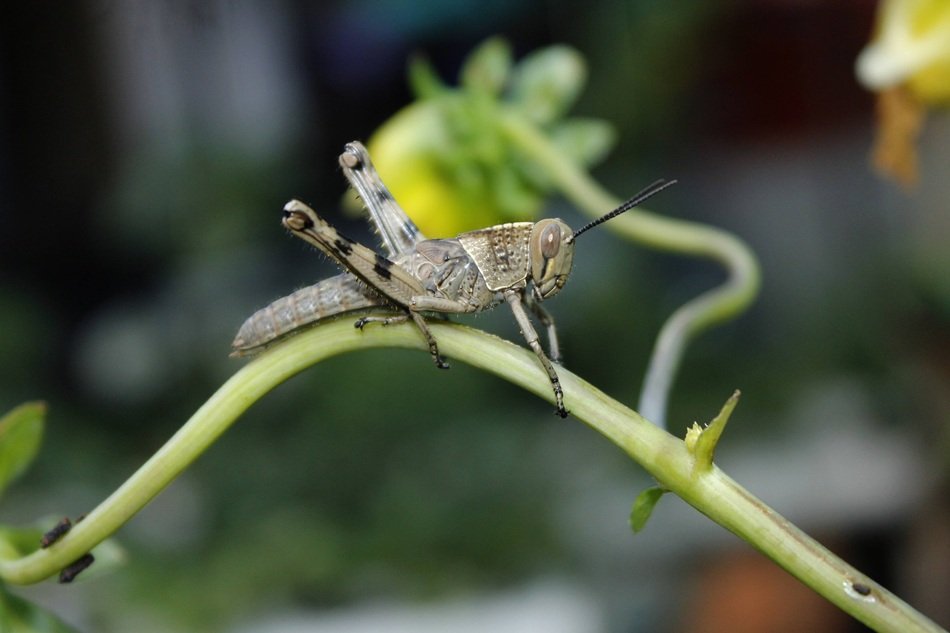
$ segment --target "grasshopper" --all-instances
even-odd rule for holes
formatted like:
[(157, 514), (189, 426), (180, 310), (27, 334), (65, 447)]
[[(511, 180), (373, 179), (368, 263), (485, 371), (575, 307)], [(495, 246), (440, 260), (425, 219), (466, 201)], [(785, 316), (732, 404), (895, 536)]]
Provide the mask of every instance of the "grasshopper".
[[(347, 312), (385, 307), (396, 313), (389, 316), (363, 316), (353, 324), (360, 329), (371, 323), (390, 324), (412, 320), (426, 341), (432, 359), (438, 368), (448, 368), (423, 315), (479, 312), (507, 302), (526, 341), (550, 379), (555, 398), (557, 414), (566, 418), (562, 389), (554, 364), (561, 360), (554, 321), (540, 303), (558, 293), (571, 273), (576, 238), (582, 233), (634, 207), (676, 181), (657, 180), (616, 209), (574, 232), (560, 219), (510, 223), (464, 233), (453, 239), (426, 239), (396, 201), (378, 175), (365, 148), (358, 142), (348, 143), (338, 160), (344, 174), (365, 204), (387, 254), (383, 255), (341, 234), (304, 203), (293, 199), (284, 206), (282, 224), (294, 235), (315, 246), (347, 271), (272, 302), (245, 321), (232, 344), (233, 356), (256, 353), (274, 341), (306, 325)], [(549, 354), (545, 353), (527, 311), (533, 314), (547, 331)]]

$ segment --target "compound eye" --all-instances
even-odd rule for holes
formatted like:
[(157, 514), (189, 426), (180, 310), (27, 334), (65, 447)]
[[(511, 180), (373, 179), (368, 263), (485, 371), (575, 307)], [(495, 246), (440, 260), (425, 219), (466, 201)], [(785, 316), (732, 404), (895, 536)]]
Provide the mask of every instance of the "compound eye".
[(550, 224), (543, 229), (540, 235), (540, 251), (544, 258), (551, 259), (557, 255), (559, 250), (561, 238), (561, 232), (558, 224)]

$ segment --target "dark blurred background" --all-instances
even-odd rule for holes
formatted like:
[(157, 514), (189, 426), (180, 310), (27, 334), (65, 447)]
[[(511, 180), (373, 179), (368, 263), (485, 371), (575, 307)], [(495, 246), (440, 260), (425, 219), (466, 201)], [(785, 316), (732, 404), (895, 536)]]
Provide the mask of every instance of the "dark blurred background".
[[(451, 82), (467, 52), (488, 36), (506, 36), (519, 56), (552, 42), (574, 45), (589, 61), (589, 84), (574, 113), (608, 119), (621, 131), (617, 149), (594, 174), (621, 197), (659, 176), (682, 181), (652, 207), (667, 214), (711, 223), (741, 235), (762, 258), (764, 290), (749, 314), (700, 338), (686, 355), (668, 416), (674, 433), (712, 416), (735, 387), (745, 394), (716, 459), (725, 470), (801, 527), (945, 626), (950, 626), (950, 507), (948, 495), (950, 340), (950, 119), (931, 116), (921, 144), (921, 183), (907, 192), (877, 178), (868, 165), (875, 99), (854, 81), (853, 60), (870, 35), (875, 3), (866, 0), (622, 1), (399, 2), (104, 1), (7, 3), (0, 10), (0, 410), (34, 398), (49, 402), (48, 436), (37, 465), (3, 500), (0, 520), (15, 523), (88, 511), (124, 480), (243, 363), (228, 358), (230, 340), (245, 317), (268, 301), (335, 272), (328, 262), (288, 237), (279, 226), (280, 208), (291, 196), (306, 199), (349, 234), (371, 241), (361, 222), (338, 213), (345, 184), (335, 160), (345, 141), (364, 138), (411, 99), (404, 77), (407, 57), (422, 50)], [(650, 479), (619, 450), (578, 422), (553, 418), (549, 404), (456, 362), (450, 372), (436, 372), (422, 353), (382, 350), (329, 360), (273, 391), (118, 536), (131, 555), (127, 567), (71, 587), (48, 583), (18, 591), (85, 631), (552, 631), (556, 633), (668, 631), (858, 631), (862, 629), (739, 541), (674, 498), (665, 498), (644, 533), (634, 536), (626, 526), (630, 504)], [(557, 317), (568, 367), (624, 402), (635, 403), (653, 338), (672, 309), (723, 278), (712, 264), (654, 254), (601, 231), (578, 251), (572, 283), (547, 307)], [(462, 320), (518, 341), (510, 313)], [(580, 215), (556, 198), (545, 213), (577, 224)]]

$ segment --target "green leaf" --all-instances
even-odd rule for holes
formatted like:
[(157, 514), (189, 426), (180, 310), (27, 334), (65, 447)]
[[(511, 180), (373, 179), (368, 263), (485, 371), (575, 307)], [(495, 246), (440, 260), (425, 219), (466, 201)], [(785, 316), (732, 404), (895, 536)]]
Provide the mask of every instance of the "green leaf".
[(581, 166), (588, 167), (600, 162), (615, 145), (617, 138), (617, 133), (613, 125), (603, 120), (584, 118), (571, 118), (560, 123), (553, 127), (550, 133), (551, 139), (554, 144)]
[(42, 438), (46, 408), (45, 402), (33, 402), (20, 405), (0, 419), (0, 493), (6, 489), (7, 485), (25, 471), (37, 454)]
[(110, 538), (98, 544), (91, 552), (95, 558), (95, 562), (77, 578), (77, 582), (88, 580), (94, 578), (111, 573), (120, 567), (125, 565), (128, 559), (128, 555), (126, 550), (115, 538)]
[(643, 491), (638, 495), (633, 505), (630, 517), (630, 527), (636, 534), (644, 528), (659, 500), (668, 491), (660, 487), (654, 486)]
[(543, 200), (542, 193), (518, 172), (511, 169), (503, 169), (490, 174), (492, 189), (498, 209), (504, 215), (503, 219), (507, 221), (524, 221), (533, 219), (542, 205)]
[(418, 100), (426, 100), (443, 94), (447, 89), (427, 58), (421, 55), (413, 55), (410, 59), (408, 65), (408, 82), (411, 91)]
[(44, 532), (39, 526), (27, 527), (15, 527), (4, 525), (0, 527), (0, 559), (13, 559), (27, 555), (38, 549)]
[(495, 96), (499, 95), (507, 82), (513, 65), (511, 48), (507, 41), (498, 37), (494, 37), (487, 40), (477, 47), (467, 58), (462, 67), (460, 75), (460, 82), (462, 86), (468, 89)]
[(0, 632), (7, 633), (77, 633), (76, 629), (68, 626), (55, 616), (41, 608), (23, 599), (8, 592), (4, 586), (0, 585)]
[(560, 44), (541, 49), (527, 56), (515, 67), (511, 88), (511, 103), (517, 107), (531, 120), (540, 124), (548, 124), (560, 117), (573, 105), (580, 93), (586, 80), (586, 67), (582, 56), (572, 48)]

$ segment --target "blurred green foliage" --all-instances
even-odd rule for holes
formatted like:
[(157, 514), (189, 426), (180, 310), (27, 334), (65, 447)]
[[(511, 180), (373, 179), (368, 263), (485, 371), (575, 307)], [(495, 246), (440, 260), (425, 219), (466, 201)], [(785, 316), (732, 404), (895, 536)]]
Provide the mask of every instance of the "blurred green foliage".
[(42, 403), (30, 403), (21, 405), (0, 418), (0, 495), (11, 482), (20, 476), (33, 461), (39, 449), (42, 439), (46, 406)]
[(587, 71), (582, 55), (568, 46), (550, 46), (532, 52), (515, 64), (509, 42), (494, 37), (479, 45), (461, 65), (458, 88), (444, 84), (424, 58), (418, 57), (410, 62), (409, 77), (417, 99), (391, 117), (370, 138), (368, 149), (381, 176), (400, 203), (413, 212), (413, 219), (425, 235), (433, 237), (452, 237), (462, 232), (508, 222), (534, 219), (554, 188), (549, 175), (528, 160), (500, 129), (499, 120), (503, 111), (515, 112), (540, 127), (562, 152), (581, 166), (590, 167), (603, 159), (617, 138), (611, 124), (600, 119), (564, 117), (584, 88)]

